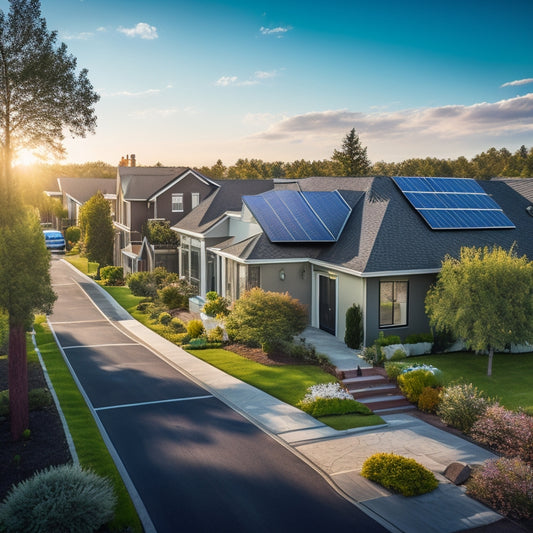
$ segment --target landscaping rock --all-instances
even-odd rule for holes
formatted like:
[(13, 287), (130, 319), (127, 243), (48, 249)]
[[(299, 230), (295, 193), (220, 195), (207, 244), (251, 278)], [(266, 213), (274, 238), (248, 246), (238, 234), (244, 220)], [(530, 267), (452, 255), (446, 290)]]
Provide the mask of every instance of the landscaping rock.
[(460, 485), (466, 482), (470, 476), (471, 472), (471, 468), (467, 465), (459, 462), (455, 462), (448, 465), (443, 475), (449, 480), (456, 485)]

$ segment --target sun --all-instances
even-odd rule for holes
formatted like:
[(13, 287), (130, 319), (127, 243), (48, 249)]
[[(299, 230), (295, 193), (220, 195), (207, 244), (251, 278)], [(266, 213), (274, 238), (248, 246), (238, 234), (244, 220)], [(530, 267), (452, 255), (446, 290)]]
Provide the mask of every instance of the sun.
[(13, 167), (24, 166), (31, 166), (41, 161), (38, 156), (35, 155), (32, 150), (24, 148), (17, 151), (16, 155), (13, 159)]

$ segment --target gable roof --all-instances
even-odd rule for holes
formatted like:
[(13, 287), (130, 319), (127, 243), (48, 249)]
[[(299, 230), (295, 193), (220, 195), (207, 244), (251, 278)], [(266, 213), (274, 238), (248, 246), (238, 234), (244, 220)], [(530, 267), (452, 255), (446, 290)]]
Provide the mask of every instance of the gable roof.
[(214, 181), (194, 170), (187, 167), (118, 167), (117, 174), (122, 194), (124, 199), (130, 201), (145, 201), (154, 199), (170, 187), (188, 175), (192, 175), (198, 179), (215, 187), (219, 187)]
[(81, 205), (86, 202), (99, 191), (108, 196), (110, 195), (114, 198), (116, 194), (116, 178), (82, 178), (62, 177), (57, 179), (58, 185), (61, 192), (68, 196)]
[[(458, 258), (462, 246), (490, 247), (496, 245), (509, 249), (514, 245), (517, 254), (533, 258), (533, 218), (525, 211), (533, 196), (533, 180), (526, 179), (482, 181), (478, 182), (485, 192), (494, 199), (515, 225), (515, 229), (452, 230), (438, 231), (432, 230), (412, 207), (390, 177), (358, 178), (318, 177), (290, 181), (276, 182), (275, 187), (307, 191), (323, 190), (338, 190), (352, 210), (340, 237), (336, 243), (272, 243), (264, 232), (239, 243), (231, 239), (217, 244), (216, 248), (248, 262), (262, 262), (303, 259), (327, 264), (365, 276), (374, 276), (382, 274), (401, 274), (439, 271), (443, 260), (447, 254)], [(215, 220), (209, 216), (209, 208), (188, 219), (188, 230), (201, 233)]]

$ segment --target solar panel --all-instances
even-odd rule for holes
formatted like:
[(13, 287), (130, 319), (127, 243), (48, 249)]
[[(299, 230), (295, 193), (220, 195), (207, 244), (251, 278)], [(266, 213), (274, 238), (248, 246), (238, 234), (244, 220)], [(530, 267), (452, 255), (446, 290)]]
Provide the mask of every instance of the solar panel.
[(491, 229), (514, 228), (515, 226), (498, 205), (483, 189), (478, 182), (472, 179), (460, 178), (404, 177), (394, 177), (394, 181), (406, 198), (431, 228), (436, 230), (453, 229)]
[(244, 196), (243, 200), (272, 242), (333, 242), (337, 240), (351, 211), (349, 207), (337, 191), (332, 192), (304, 193), (292, 190), (272, 190), (256, 196)]

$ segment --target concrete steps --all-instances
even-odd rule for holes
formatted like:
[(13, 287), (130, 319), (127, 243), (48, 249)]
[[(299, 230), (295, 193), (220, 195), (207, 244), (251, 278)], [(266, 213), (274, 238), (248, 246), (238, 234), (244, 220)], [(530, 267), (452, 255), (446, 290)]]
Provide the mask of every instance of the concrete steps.
[(341, 373), (340, 378), (342, 382), (347, 389), (357, 401), (366, 405), (376, 414), (385, 414), (385, 412), (399, 412), (413, 409), (416, 407), (408, 401), (394, 383), (390, 383), (383, 368), (364, 368), (362, 369), (346, 370)]

